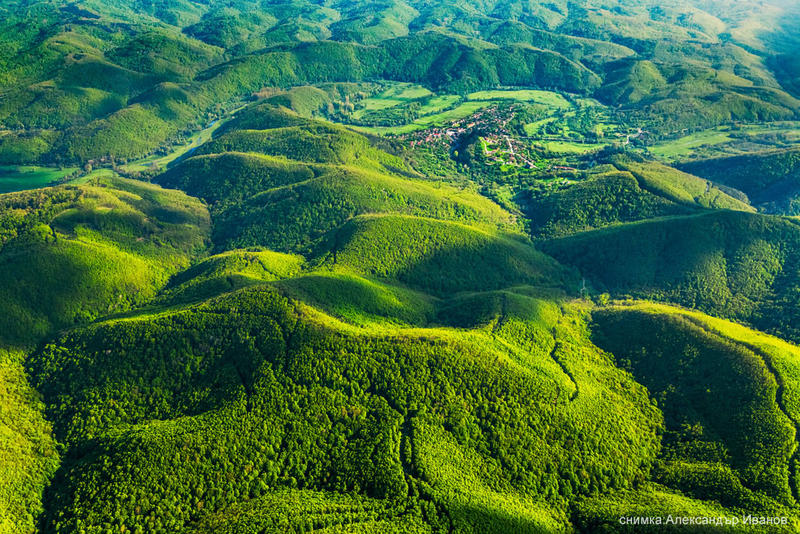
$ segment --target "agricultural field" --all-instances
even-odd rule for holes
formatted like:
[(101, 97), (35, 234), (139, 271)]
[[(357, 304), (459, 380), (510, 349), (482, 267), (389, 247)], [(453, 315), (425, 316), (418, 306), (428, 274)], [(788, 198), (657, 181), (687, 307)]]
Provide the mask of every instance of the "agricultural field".
[(188, 138), (185, 144), (178, 146), (165, 155), (153, 155), (126, 164), (121, 167), (125, 172), (140, 172), (166, 169), (171, 163), (183, 156), (189, 154), (198, 147), (210, 140), (214, 132), (221, 125), (217, 120), (205, 129), (195, 134)]
[(542, 144), (547, 151), (560, 154), (583, 154), (598, 150), (609, 145), (601, 143), (584, 143), (564, 141), (547, 141)]
[(395, 98), (385, 98), (378, 96), (368, 98), (360, 102), (359, 109), (353, 113), (353, 118), (358, 119), (362, 117), (367, 112), (381, 110), (401, 105), (408, 101)]
[(423, 86), (406, 83), (383, 82), (378, 91), (363, 98), (359, 98), (353, 102), (351, 111), (346, 111), (350, 99), (343, 103), (339, 103), (341, 114), (344, 109), (344, 114), (338, 119), (362, 126), (379, 125), (385, 123), (390, 123), (402, 126), (402, 117), (412, 119), (433, 114), (452, 107), (462, 100), (460, 96), (444, 94), (437, 95)]
[(469, 101), (460, 103), (455, 107), (449, 110), (425, 116), (415, 121), (414, 124), (418, 125), (424, 128), (432, 126), (442, 126), (452, 122), (467, 118), (472, 115), (477, 111), (486, 108), (494, 103), (490, 100), (482, 101)]
[[(421, 116), (419, 120), (423, 120), (427, 117), (450, 109), (463, 103), (462, 98), (457, 95), (440, 95), (427, 99), (420, 108), (419, 112)], [(462, 115), (456, 118), (463, 118)]]
[(510, 89), (508, 90), (492, 90), (475, 92), (467, 95), (467, 100), (510, 100), (535, 103), (543, 105), (549, 108), (565, 110), (573, 108), (572, 104), (560, 94), (555, 92), (529, 89), (524, 89), (518, 90)]
[[(434, 112), (418, 118), (409, 123), (396, 126), (378, 126), (374, 127), (352, 126), (355, 130), (378, 135), (394, 135), (405, 134), (434, 127), (445, 127), (452, 123), (469, 117), (478, 111), (492, 105), (493, 101), (470, 101), (462, 102), (460, 98), (455, 96), (437, 97), (438, 102), (428, 105), (427, 110)], [(445, 111), (436, 111), (443, 107), (451, 107)]]
[(790, 146), (794, 144), (800, 143), (800, 122), (778, 122), (771, 124), (745, 124), (733, 126), (722, 126), (694, 133), (672, 140), (660, 141), (648, 147), (649, 152), (655, 156), (665, 161), (678, 162), (691, 158), (733, 155), (780, 147)]
[(526, 135), (531, 137), (539, 135), (542, 131), (543, 127), (549, 124), (552, 124), (559, 119), (556, 117), (547, 117), (547, 118), (532, 122), (524, 125), (524, 130)]
[[(388, 88), (378, 94), (359, 101), (351, 117), (351, 124), (364, 132), (381, 135), (390, 134), (403, 134), (432, 127), (441, 127), (468, 117), (477, 111), (496, 104), (514, 102), (539, 105), (554, 112), (571, 109), (572, 105), (564, 96), (556, 92), (528, 89), (510, 89), (473, 92), (464, 97), (451, 94), (434, 94), (423, 87), (409, 84), (390, 84)], [(380, 112), (385, 112), (384, 121), (387, 116), (408, 118), (407, 123), (399, 118), (392, 119), (398, 123), (390, 125), (364, 125), (365, 119), (371, 116), (375, 118), (382, 116)]]
[(392, 84), (392, 85), (377, 97), (374, 99), (396, 99), (402, 101), (416, 100), (430, 96), (433, 94), (429, 89), (420, 85), (402, 83)]

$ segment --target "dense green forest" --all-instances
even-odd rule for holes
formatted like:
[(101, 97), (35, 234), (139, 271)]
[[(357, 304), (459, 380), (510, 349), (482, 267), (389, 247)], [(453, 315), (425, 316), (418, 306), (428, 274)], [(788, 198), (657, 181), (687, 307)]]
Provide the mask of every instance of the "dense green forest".
[(718, 183), (727, 185), (746, 193), (753, 204), (768, 212), (795, 215), (800, 214), (800, 152), (795, 149), (784, 149), (758, 152), (751, 154), (694, 160), (683, 164), (683, 169)]
[(67, 533), (554, 533), (693, 532), (787, 533), (800, 531), (800, 233), (798, 24), (800, 12), (792, 2), (677, 0), (659, 5), (630, 0), (523, 2), (514, 0), (430, 1), (8, 0), (0, 3), (0, 184), (0, 266), (0, 534)]

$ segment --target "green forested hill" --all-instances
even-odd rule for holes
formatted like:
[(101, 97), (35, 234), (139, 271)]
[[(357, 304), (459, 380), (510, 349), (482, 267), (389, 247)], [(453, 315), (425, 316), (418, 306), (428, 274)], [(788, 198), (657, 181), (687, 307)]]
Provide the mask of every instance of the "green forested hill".
[(698, 160), (687, 163), (681, 166), (688, 171), (719, 183), (728, 185), (745, 192), (753, 203), (772, 213), (798, 214), (798, 201), (800, 197), (800, 152), (795, 149), (784, 149), (751, 154)]
[(731, 189), (723, 190), (713, 183), (651, 161), (643, 161), (620, 155), (611, 157), (609, 166), (594, 173), (587, 179), (567, 188), (536, 196), (528, 200), (526, 214), (530, 219), (533, 233), (539, 237), (560, 237), (595, 228), (599, 228), (619, 223), (631, 222), (659, 217), (697, 213), (712, 209), (723, 209), (739, 211), (754, 211), (744, 200), (739, 192)]
[[(293, 119), (304, 126), (272, 127), (272, 118), (259, 125), (268, 129), (235, 129), (236, 123), (255, 127), (246, 111), (223, 134), (200, 147), (197, 155), (182, 161), (157, 179), (163, 185), (182, 189), (207, 201), (215, 222), (213, 233), (215, 245), (223, 249), (253, 246), (265, 246), (278, 251), (310, 251), (320, 239), (337, 240), (336, 232), (349, 218), (366, 213), (396, 213), (476, 223), (487, 227), (514, 227), (512, 216), (487, 199), (472, 191), (462, 191), (447, 185), (434, 185), (413, 174), (404, 161), (372, 146), (366, 137), (337, 126), (297, 118)], [(286, 111), (279, 113), (260, 105), (253, 109), (266, 111), (269, 117), (294, 117)]]
[(668, 217), (579, 234), (545, 243), (543, 249), (561, 261), (576, 265), (601, 288), (617, 294), (672, 302), (720, 316), (741, 320), (794, 340), (798, 340), (796, 312), (799, 279), (796, 267), (800, 250), (800, 227), (795, 222), (772, 216), (723, 211), (676, 217)]
[[(677, 1), (655, 6), (632, 0), (533, 3), (510, 0), (345, 2), (14, 0), (0, 4), (0, 173), (57, 175), (60, 185), (0, 195), (0, 533), (448, 533), (797, 532), (800, 528), (798, 442), (800, 419), (800, 226), (792, 211), (797, 102), (789, 53), (797, 48), (796, 7), (787, 3)], [(779, 518), (775, 524), (641, 527), (620, 517)], [(727, 156), (689, 159), (679, 170), (649, 156), (652, 143), (674, 143), (687, 152), (722, 139)]]
[(633, 2), (592, 1), (582, 8), (565, 2), (538, 5), (502, 0), (475, 5), (459, 2), (336, 2), (327, 7), (301, 0), (275, 4), (241, 0), (225, 3), (117, 1), (113, 2), (44, 0), (7, 2), (0, 30), (0, 132), (0, 161), (7, 163), (87, 161), (110, 155), (124, 159), (142, 157), (188, 129), (202, 126), (223, 107), (265, 87), (285, 87), (307, 83), (364, 81), (378, 78), (421, 83), (432, 89), (460, 93), (499, 86), (532, 86), (595, 95), (659, 137), (736, 121), (795, 119), (800, 106), (795, 98), (790, 64), (782, 58), (786, 47), (796, 46), (789, 28), (798, 15), (789, 4), (765, 8), (754, 2), (738, 2), (735, 10), (687, 0), (650, 10)]
[(5, 282), (0, 290), (0, 299), (4, 312), (0, 321), (0, 342), (5, 346), (25, 346), (36, 342), (50, 332), (141, 304), (152, 298), (167, 281), (169, 276), (187, 265), (192, 256), (205, 248), (209, 229), (208, 213), (198, 200), (174, 191), (165, 191), (151, 185), (119, 179), (83, 186), (66, 186), (45, 192), (29, 192), (3, 195), (0, 223), (0, 275)]
[[(361, 520), (346, 509), (325, 518), (298, 517), (297, 528), (312, 520), (320, 526), (352, 521), (377, 523), (399, 517), (425, 531), (444, 527), (473, 532), (506, 531), (513, 523), (529, 531), (561, 529), (569, 496), (604, 488), (630, 486), (654, 455), (655, 420), (639, 386), (630, 400), (600, 394), (616, 381), (631, 381), (602, 358), (590, 365), (596, 377), (587, 374), (586, 391), (570, 400), (577, 390), (555, 361), (520, 360), (514, 345), (485, 333), (470, 341), (444, 329), (404, 333), (353, 332), (317, 312), (310, 318), (270, 291), (251, 290), (162, 317), (138, 317), (103, 325), (47, 348), (32, 364), (51, 394), (70, 398), (69, 409), (56, 415), (56, 434), (80, 449), (93, 436), (101, 442), (92, 458), (62, 465), (63, 482), (53, 486), (52, 502), (69, 514), (53, 513), (49, 519), (58, 532), (107, 521), (173, 531), (192, 524), (204, 510), (223, 511), (237, 502), (269, 496), (275, 487), (355, 491), (383, 499), (383, 513), (368, 514)], [(580, 406), (598, 402), (624, 411), (625, 424), (599, 428)], [(210, 347), (202, 360), (175, 360), (185, 330), (204, 333), (193, 342)], [(579, 365), (587, 357), (568, 353), (581, 334), (563, 327), (563, 365)], [(95, 352), (110, 336), (120, 341), (118, 354), (132, 350), (130, 365)], [(56, 379), (48, 369), (62, 367), (61, 377), (79, 375), (89, 365), (100, 383)], [(135, 394), (137, 382), (165, 381), (157, 396), (142, 399)], [(575, 432), (612, 435), (593, 445), (571, 441)], [(248, 531), (269, 518), (237, 518), (235, 512), (227, 520)], [(142, 350), (147, 360), (169, 358), (169, 367), (140, 367)], [(566, 486), (557, 474), (582, 470), (587, 473)], [(531, 328), (529, 335), (549, 335), (548, 318)], [(95, 477), (110, 477), (103, 493), (94, 493)], [(607, 448), (605, 466), (592, 461), (598, 447)], [(96, 413), (98, 426), (84, 426), (87, 413)], [(123, 409), (115, 415), (102, 410), (110, 402)], [(108, 397), (97, 389), (101, 383), (114, 384)], [(170, 424), (145, 421), (182, 416)], [(105, 466), (126, 465), (123, 471), (108, 472)], [(536, 369), (545, 374), (534, 382), (528, 377)], [(634, 454), (645, 462), (633, 464), (624, 459)], [(153, 345), (138, 340), (146, 331)], [(508, 398), (522, 388), (530, 394)], [(122, 436), (108, 430), (129, 428)], [(590, 371), (574, 367), (579, 376)]]

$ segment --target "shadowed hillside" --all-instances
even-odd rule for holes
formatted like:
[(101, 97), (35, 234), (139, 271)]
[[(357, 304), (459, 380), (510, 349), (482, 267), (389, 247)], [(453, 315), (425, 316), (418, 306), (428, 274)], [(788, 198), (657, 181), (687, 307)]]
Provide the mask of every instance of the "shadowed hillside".
[(615, 294), (667, 301), (702, 310), (712, 314), (744, 321), (764, 330), (795, 340), (799, 339), (796, 327), (797, 289), (800, 282), (795, 268), (800, 250), (800, 226), (787, 219), (739, 212), (714, 212), (691, 216), (664, 218), (579, 234), (541, 244), (544, 250), (564, 263), (574, 265), (602, 289)]
[(693, 161), (681, 166), (686, 170), (713, 181), (733, 187), (746, 193), (754, 204), (771, 213), (782, 213), (792, 215), (800, 213), (799, 199), (800, 195), (800, 152), (794, 148), (786, 150), (771, 151), (739, 156), (735, 156)]

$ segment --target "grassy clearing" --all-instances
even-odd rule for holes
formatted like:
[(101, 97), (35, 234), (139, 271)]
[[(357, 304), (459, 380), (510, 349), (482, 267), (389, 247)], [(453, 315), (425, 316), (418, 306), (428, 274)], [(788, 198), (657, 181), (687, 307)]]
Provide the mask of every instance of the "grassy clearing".
[(525, 125), (524, 128), (526, 135), (531, 136), (538, 135), (542, 127), (557, 120), (557, 117), (549, 117)]
[[(379, 94), (365, 99), (359, 103), (359, 108), (352, 115), (354, 119), (361, 119), (367, 112), (379, 111), (407, 104), (413, 101), (434, 96), (431, 91), (419, 85), (402, 83), (400, 84), (393, 84), (387, 89)], [(435, 113), (452, 105), (460, 98), (454, 95), (442, 95), (430, 99), (421, 109), (421, 114)]]
[(205, 128), (197, 132), (188, 138), (184, 144), (178, 146), (172, 151), (165, 155), (160, 155), (154, 154), (120, 167), (127, 172), (142, 172), (156, 167), (160, 170), (164, 170), (175, 161), (183, 156), (188, 154), (212, 139), (216, 131), (234, 117), (238, 111), (242, 110), (245, 106), (243, 105), (231, 111), (222, 118), (212, 122)]
[(116, 178), (120, 177), (118, 173), (111, 169), (103, 168), (99, 169), (96, 169), (77, 178), (71, 181), (70, 184), (77, 185), (87, 184), (98, 180)]
[(538, 90), (490, 90), (486, 91), (481, 91), (469, 94), (467, 98), (470, 100), (515, 100), (525, 102), (532, 102), (559, 109), (569, 109), (573, 106), (560, 94), (555, 92)]
[(61, 169), (57, 168), (34, 166), (0, 166), (0, 193), (6, 193), (39, 188), (46, 186), (53, 182), (61, 179), (75, 172), (78, 168), (67, 168)]
[(595, 125), (594, 130), (599, 136), (606, 135), (617, 130), (619, 125), (611, 123), (599, 122)]
[(154, 168), (161, 170), (165, 169), (168, 165), (182, 156), (194, 150), (208, 141), (213, 137), (214, 133), (225, 121), (218, 120), (213, 122), (207, 127), (188, 138), (186, 143), (175, 148), (175, 150), (166, 155), (161, 156), (157, 155), (152, 155), (147, 157), (122, 166), (122, 169), (128, 172), (142, 172)]
[[(366, 99), (361, 103), (362, 108), (355, 112), (353, 116), (357, 119), (371, 111), (382, 110), (400, 106), (425, 97), (432, 97), (422, 102), (419, 112), (420, 117), (410, 123), (401, 125), (372, 127), (354, 126), (357, 130), (375, 135), (396, 134), (403, 134), (427, 128), (444, 125), (469, 116), (477, 111), (500, 101), (512, 100), (543, 105), (554, 110), (566, 110), (574, 107), (563, 96), (555, 92), (535, 90), (494, 90), (474, 92), (468, 95), (466, 101), (460, 102), (462, 97), (451, 94), (434, 95), (426, 89), (416, 86), (401, 84), (392, 87), (377, 96)], [(550, 118), (530, 125), (529, 135), (535, 134), (541, 126), (555, 119)]]
[(716, 146), (737, 141), (741, 135), (757, 136), (768, 135), (784, 136), (788, 140), (796, 141), (800, 139), (800, 123), (791, 121), (775, 123), (771, 125), (755, 124), (738, 126), (738, 129), (732, 129), (728, 126), (722, 126), (690, 134), (676, 139), (659, 142), (650, 148), (650, 152), (656, 156), (666, 160), (675, 161), (691, 157), (698, 148), (706, 146)]
[(388, 126), (372, 127), (349, 125), (347, 127), (356, 131), (368, 134), (374, 135), (405, 134), (420, 130), (426, 127), (415, 123), (411, 123), (400, 126)]
[(418, 85), (406, 83), (399, 83), (392, 86), (375, 98), (390, 99), (410, 100), (422, 98), (433, 95), (433, 93), (425, 87)]
[(604, 143), (583, 143), (560, 141), (551, 141), (544, 144), (546, 149), (552, 152), (568, 154), (582, 154), (595, 151), (608, 145)]
[(435, 113), (439, 113), (457, 104), (462, 97), (455, 95), (440, 95), (431, 99), (420, 108), (421, 115), (426, 116)]
[(605, 107), (604, 104), (593, 98), (576, 98), (575, 101), (579, 108), (596, 107)]
[(732, 138), (729, 132), (720, 130), (721, 129), (715, 129), (699, 132), (689, 135), (677, 139), (659, 143), (650, 148), (651, 153), (659, 157), (670, 160), (678, 159), (691, 154), (695, 148), (705, 145), (716, 145), (729, 142)]
[(359, 113), (362, 113), (366, 111), (381, 110), (396, 106), (404, 103), (404, 100), (393, 98), (387, 98), (375, 97), (366, 99), (362, 102), (363, 108), (353, 115), (357, 117)]
[[(431, 127), (444, 125), (469, 116), (477, 111), (500, 101), (509, 100), (540, 104), (558, 110), (572, 109), (572, 105), (561, 95), (555, 92), (535, 90), (491, 90), (475, 92), (468, 95), (466, 101), (459, 103), (462, 97), (450, 94), (438, 95), (425, 101), (419, 111), (421, 116), (410, 123), (397, 126), (385, 126), (371, 127), (353, 126), (357, 130), (367, 133), (379, 135), (392, 134), (403, 134)], [(365, 100), (360, 104), (364, 107), (355, 113), (353, 117), (358, 118), (369, 111), (388, 109), (433, 94), (421, 87), (402, 84), (385, 91), (379, 95)], [(549, 118), (530, 125), (529, 135), (535, 134), (539, 127), (556, 118)]]
[(492, 101), (468, 101), (450, 110), (432, 115), (426, 116), (416, 120), (414, 124), (426, 127), (441, 125), (467, 117), (479, 110), (492, 105)]
[(454, 121), (468, 117), (477, 111), (493, 104), (493, 101), (469, 101), (463, 103), (452, 109), (438, 113), (422, 117), (409, 124), (399, 126), (375, 127), (348, 126), (357, 131), (376, 135), (397, 134), (408, 133), (436, 126), (442, 126)]

